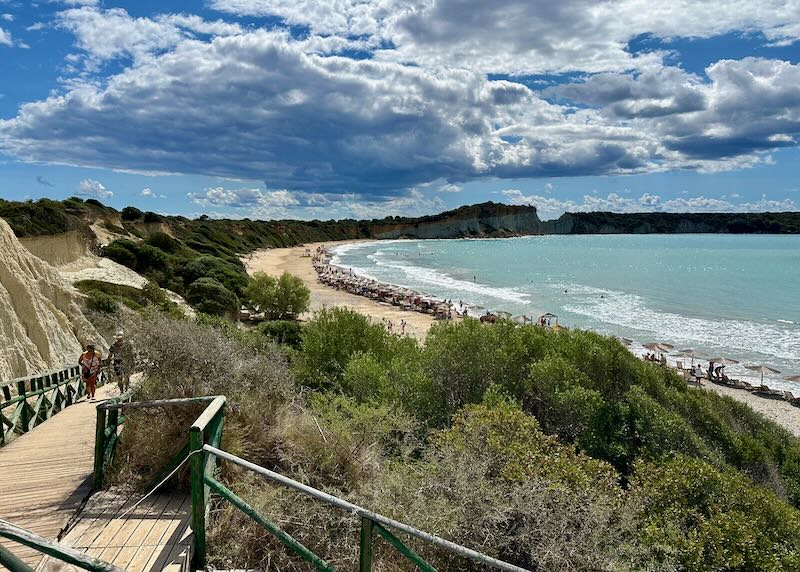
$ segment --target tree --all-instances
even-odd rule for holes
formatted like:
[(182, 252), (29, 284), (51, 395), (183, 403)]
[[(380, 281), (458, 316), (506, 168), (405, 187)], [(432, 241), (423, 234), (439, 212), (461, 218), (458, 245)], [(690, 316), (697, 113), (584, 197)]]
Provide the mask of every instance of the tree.
[(258, 272), (250, 279), (244, 294), (249, 306), (256, 311), (263, 311), (267, 319), (275, 320), (295, 319), (298, 315), (307, 310), (309, 303), (310, 291), (303, 283), (301, 279), (285, 272), (277, 279), (264, 273)]

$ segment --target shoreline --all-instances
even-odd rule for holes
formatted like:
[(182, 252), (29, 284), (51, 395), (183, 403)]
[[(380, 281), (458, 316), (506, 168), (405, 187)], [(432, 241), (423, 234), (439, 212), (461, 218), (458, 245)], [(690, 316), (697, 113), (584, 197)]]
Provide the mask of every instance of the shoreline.
[[(423, 341), (430, 327), (435, 323), (434, 316), (411, 310), (405, 310), (385, 302), (381, 302), (323, 284), (319, 279), (319, 275), (313, 264), (314, 256), (318, 248), (328, 249), (344, 244), (376, 242), (375, 238), (352, 240), (316, 242), (294, 247), (257, 250), (242, 259), (248, 274), (263, 272), (273, 275), (280, 275), (285, 271), (300, 278), (311, 292), (309, 310), (300, 318), (307, 319), (315, 312), (326, 307), (343, 306), (367, 315), (377, 322), (399, 324), (402, 319), (406, 322), (406, 334), (416, 337), (419, 341)], [(746, 404), (772, 421), (780, 425), (796, 437), (800, 438), (800, 408), (782, 399), (763, 397), (743, 389), (717, 384), (707, 380), (701, 388), (729, 397)], [(312, 255), (304, 256), (308, 248)]]

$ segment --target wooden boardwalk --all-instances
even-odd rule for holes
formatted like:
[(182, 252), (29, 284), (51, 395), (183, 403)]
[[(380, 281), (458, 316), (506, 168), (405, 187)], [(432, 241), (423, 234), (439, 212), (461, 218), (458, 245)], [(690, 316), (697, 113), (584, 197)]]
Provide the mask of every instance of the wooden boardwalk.
[[(0, 449), (0, 517), (47, 538), (56, 539), (90, 492), (93, 463), (96, 404), (84, 399), (60, 412), (50, 419)], [(41, 553), (3, 539), (2, 544), (28, 564), (34, 566), (41, 560)], [(112, 383), (97, 389), (98, 398), (110, 397), (118, 391)]]
[[(166, 570), (177, 572), (189, 569), (191, 535), (190, 526), (191, 501), (184, 493), (152, 495), (136, 508), (131, 509), (140, 496), (124, 492), (118, 489), (110, 489), (93, 494), (60, 543), (72, 547), (124, 569), (139, 572)], [(48, 557), (39, 565), (39, 570), (50, 572), (64, 572), (78, 569), (57, 560)]]
[[(130, 510), (138, 499), (118, 489), (99, 491), (90, 497), (93, 466), (97, 403), (117, 393), (116, 385), (106, 384), (97, 390), (98, 402), (90, 402), (84, 399), (65, 409), (0, 449), (0, 518), (47, 538), (55, 540), (127, 570), (139, 572), (162, 570), (177, 572), (189, 570), (191, 538), (190, 522), (191, 500), (183, 493), (153, 495), (135, 509)], [(78, 569), (52, 558), (44, 558), (40, 552), (1, 538), (2, 544), (29, 565), (38, 569), (63, 572)]]

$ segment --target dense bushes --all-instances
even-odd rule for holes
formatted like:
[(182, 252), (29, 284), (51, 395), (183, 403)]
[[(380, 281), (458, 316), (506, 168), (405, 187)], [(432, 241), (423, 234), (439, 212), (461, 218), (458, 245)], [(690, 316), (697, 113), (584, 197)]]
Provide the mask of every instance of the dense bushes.
[[(147, 379), (140, 397), (171, 397), (222, 392), (230, 397), (224, 447), (263, 465), (403, 521), (532, 570), (795, 570), (800, 556), (800, 512), (796, 509), (800, 450), (797, 439), (740, 404), (709, 392), (693, 390), (665, 369), (639, 361), (613, 339), (581, 331), (552, 332), (505, 323), (485, 327), (474, 321), (434, 326), (423, 346), (412, 339), (388, 335), (383, 327), (351, 311), (337, 308), (321, 312), (300, 330), (300, 348), (291, 350), (291, 368), (265, 334), (269, 322), (249, 331), (206, 316), (199, 325), (144, 320), (133, 339), (147, 347)], [(222, 476), (233, 490), (311, 549), (342, 569), (356, 568), (357, 520), (223, 464)], [(220, 504), (212, 512), (210, 559), (217, 565), (301, 571), (305, 565), (292, 557), (269, 535), (231, 506)], [(162, 419), (163, 435), (150, 436), (136, 421), (126, 429), (125, 460), (139, 471), (156, 469), (155, 452), (180, 446), (190, 419)], [(442, 570), (472, 569), (464, 560), (413, 540), (412, 547)], [(394, 554), (379, 548), (375, 566), (384, 570), (402, 570)], [(156, 447), (135, 447), (150, 438)]]
[(199, 278), (191, 284), (186, 292), (186, 300), (196, 309), (200, 312), (213, 315), (228, 317), (238, 320), (239, 304), (238, 298), (229, 290), (214, 278)]

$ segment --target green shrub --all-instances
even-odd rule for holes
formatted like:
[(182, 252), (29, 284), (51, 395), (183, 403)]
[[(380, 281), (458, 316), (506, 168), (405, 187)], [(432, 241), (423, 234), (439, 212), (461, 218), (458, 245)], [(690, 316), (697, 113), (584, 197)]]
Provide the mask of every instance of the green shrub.
[(337, 307), (330, 309), (324, 309), (315, 315), (315, 319), (302, 329), (302, 343), (303, 351), (293, 364), (299, 381), (311, 387), (328, 389), (341, 387), (345, 369), (351, 357), (357, 353), (371, 353), (380, 359), (389, 356), (389, 336), (382, 325), (373, 323), (365, 316), (349, 309)]
[(218, 316), (229, 317), (235, 321), (238, 320), (239, 308), (239, 301), (235, 294), (226, 288), (218, 281), (213, 278), (200, 278), (192, 283), (189, 287), (186, 293), (186, 298), (189, 303), (200, 312)]
[(641, 537), (645, 543), (673, 552), (683, 569), (693, 571), (732, 570), (796, 570), (800, 568), (800, 513), (779, 500), (772, 491), (755, 485), (744, 476), (731, 469), (718, 470), (701, 460), (680, 457), (661, 465), (643, 464), (637, 468), (632, 491), (635, 500), (641, 502)]
[(310, 297), (310, 292), (301, 279), (285, 272), (277, 279), (259, 271), (250, 279), (244, 293), (244, 297), (250, 307), (256, 311), (263, 312), (269, 320), (281, 320), (294, 319), (299, 315), (307, 310)]
[(104, 256), (109, 258), (127, 267), (134, 269), (138, 268), (139, 245), (128, 239), (117, 239), (105, 246), (102, 251)]
[(145, 244), (147, 244), (168, 253), (174, 253), (181, 248), (181, 243), (169, 235), (163, 232), (158, 231), (153, 233), (145, 240)]
[(142, 215), (142, 211), (132, 206), (128, 206), (123, 208), (121, 212), (121, 220), (126, 221), (138, 220)]
[(295, 321), (281, 320), (274, 320), (261, 323), (257, 327), (258, 331), (265, 336), (276, 343), (286, 345), (295, 348), (301, 347), (301, 324)]
[(115, 298), (103, 292), (96, 290), (90, 290), (87, 296), (86, 305), (89, 309), (101, 312), (113, 314), (117, 312), (119, 308)]
[(214, 256), (206, 255), (202, 255), (187, 261), (181, 273), (186, 284), (190, 284), (200, 278), (206, 277), (215, 279), (222, 284), (229, 290), (239, 296), (247, 286), (248, 278), (241, 267), (223, 260)]

